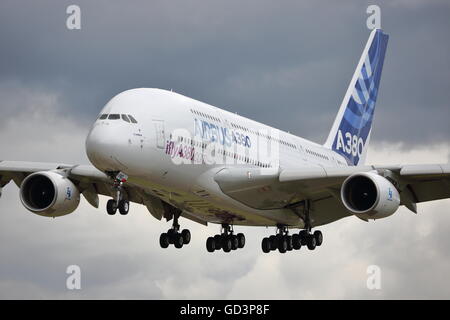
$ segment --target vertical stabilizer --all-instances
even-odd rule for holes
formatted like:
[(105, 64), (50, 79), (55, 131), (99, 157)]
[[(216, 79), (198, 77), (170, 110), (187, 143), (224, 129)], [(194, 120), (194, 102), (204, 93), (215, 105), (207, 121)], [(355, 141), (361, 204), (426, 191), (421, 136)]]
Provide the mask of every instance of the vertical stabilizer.
[(344, 156), (347, 161), (348, 165), (360, 165), (364, 164), (366, 154), (371, 132), (372, 124), (383, 65), (388, 39), (388, 35), (383, 33), (381, 29), (374, 29), (371, 33), (368, 40), (343, 100), (327, 140), (324, 146)]

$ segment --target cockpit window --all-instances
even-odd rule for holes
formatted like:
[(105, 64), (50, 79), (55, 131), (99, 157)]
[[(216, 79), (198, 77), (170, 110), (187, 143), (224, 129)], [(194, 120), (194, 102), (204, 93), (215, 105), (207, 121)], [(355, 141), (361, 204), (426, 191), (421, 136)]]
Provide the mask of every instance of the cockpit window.
[(99, 119), (102, 120), (106, 119), (108, 116), (108, 114), (103, 114), (101, 115), (100, 115)]
[(108, 119), (111, 120), (116, 120), (120, 119), (120, 115), (118, 114), (109, 114)]
[(136, 119), (132, 116), (130, 115), (128, 115), (128, 116), (132, 123), (137, 123)]
[(122, 119), (123, 120), (129, 123), (130, 121), (128, 117), (126, 116), (128, 115), (123, 114), (121, 115)]

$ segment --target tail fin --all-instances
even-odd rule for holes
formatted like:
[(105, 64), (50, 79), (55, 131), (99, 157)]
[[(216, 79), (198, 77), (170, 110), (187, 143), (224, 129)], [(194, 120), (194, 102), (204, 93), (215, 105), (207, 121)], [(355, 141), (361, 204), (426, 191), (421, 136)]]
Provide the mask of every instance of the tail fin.
[(324, 146), (342, 155), (347, 161), (348, 165), (356, 165), (364, 163), (371, 132), (373, 118), (377, 96), (388, 39), (388, 35), (383, 33), (381, 29), (374, 29), (371, 33), (341, 105), (327, 140)]

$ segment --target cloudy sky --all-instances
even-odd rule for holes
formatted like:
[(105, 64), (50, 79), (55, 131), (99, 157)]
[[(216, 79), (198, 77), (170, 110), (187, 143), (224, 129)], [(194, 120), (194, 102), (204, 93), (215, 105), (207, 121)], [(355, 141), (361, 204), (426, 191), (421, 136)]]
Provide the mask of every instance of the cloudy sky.
[[(84, 140), (91, 124), (103, 105), (117, 93), (135, 87), (158, 87), (175, 91), (319, 142), (324, 142), (369, 33), (366, 24), (368, 2), (360, 1), (201, 1), (18, 1), (2, 0), (0, 4), (0, 159), (81, 163), (88, 163), (84, 150)], [(418, 216), (402, 209), (389, 218), (369, 223), (351, 217), (323, 227), (325, 241), (320, 250), (263, 255), (260, 249), (260, 240), (275, 231), (271, 229), (239, 228), (248, 235), (246, 249), (230, 253), (207, 254), (204, 243), (207, 237), (218, 232), (218, 226), (204, 227), (185, 220), (182, 224), (193, 232), (192, 244), (180, 250), (159, 248), (158, 235), (169, 228), (169, 224), (157, 221), (142, 207), (133, 205), (129, 216), (107, 216), (104, 210), (96, 210), (83, 201), (74, 214), (59, 219), (46, 219), (27, 212), (20, 204), (17, 187), (12, 184), (5, 187), (0, 204), (0, 298), (319, 298), (450, 298), (450, 227), (449, 200), (420, 204)], [(444, 163), (450, 160), (450, 40), (450, 6), (447, 1), (376, 1), (381, 8), (382, 27), (390, 36), (378, 101), (368, 163)], [(82, 273), (82, 290), (66, 290), (66, 267), (73, 264), (80, 265)], [(74, 2), (81, 7), (81, 30), (66, 29), (66, 7)], [(382, 290), (367, 290), (368, 265), (379, 265), (382, 277)]]

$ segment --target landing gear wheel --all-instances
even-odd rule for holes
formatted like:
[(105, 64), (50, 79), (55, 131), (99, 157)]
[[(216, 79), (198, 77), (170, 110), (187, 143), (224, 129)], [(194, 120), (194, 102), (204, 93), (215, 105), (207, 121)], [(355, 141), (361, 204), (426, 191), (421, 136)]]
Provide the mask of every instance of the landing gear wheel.
[(269, 238), (263, 238), (261, 246), (262, 246), (262, 251), (265, 253), (269, 253), (271, 250), (271, 246)]
[(167, 232), (168, 237), (169, 241), (169, 244), (174, 244), (174, 240), (176, 235), (176, 231), (173, 229), (169, 229)]
[(292, 246), (294, 250), (299, 250), (301, 247), (301, 240), (299, 234), (293, 234), (292, 237)]
[(191, 234), (189, 230), (188, 229), (184, 229), (181, 233), (181, 235), (183, 239), (183, 243), (185, 244), (189, 244), (191, 239)]
[(162, 233), (160, 236), (160, 244), (161, 248), (165, 248), (164, 249), (168, 247), (169, 245), (169, 237), (167, 233)]
[(239, 233), (238, 235), (237, 233), (238, 244), (238, 248), (244, 248), (245, 244), (245, 235), (243, 233)]
[(316, 246), (321, 246), (321, 245), (323, 241), (323, 236), (321, 231), (317, 230), (316, 230), (313, 235), (314, 235), (316, 242)]
[(222, 249), (222, 236), (220, 235), (215, 235), (213, 239), (214, 239), (215, 247), (216, 250), (218, 250)]
[(314, 250), (316, 247), (316, 239), (314, 235), (313, 234), (309, 234), (307, 240), (307, 246), (309, 250)]
[(277, 246), (277, 241), (276, 236), (272, 235), (267, 239), (269, 239), (270, 245), (270, 250), (273, 251), (277, 249), (278, 245)]
[(181, 234), (177, 233), (173, 236), (174, 246), (178, 249), (179, 249), (183, 247), (183, 238)]
[(119, 211), (121, 215), (127, 215), (129, 211), (129, 201), (125, 200), (120, 200), (118, 206)]
[(107, 213), (110, 215), (115, 215), (115, 214), (117, 210), (116, 201), (114, 199), (110, 199), (109, 201), (108, 199), (107, 206)]
[(232, 245), (232, 250), (237, 250), (239, 246), (239, 242), (237, 236), (235, 235), (231, 235), (230, 237), (229, 235)]
[(208, 252), (214, 252), (216, 248), (215, 247), (215, 241), (213, 237), (208, 237), (206, 243), (206, 247)]
[(287, 246), (288, 246), (286, 237), (282, 236), (280, 238), (279, 236), (278, 245), (278, 249), (280, 253), (285, 253), (287, 250)]
[(293, 249), (292, 236), (285, 236), (285, 238), (287, 242), (287, 251), (292, 251)]
[(307, 241), (309, 234), (307, 230), (301, 230), (299, 233), (300, 238), (301, 242), (301, 245), (306, 245), (307, 243)]
[(232, 250), (232, 243), (231, 239), (228, 236), (224, 237), (224, 238), (222, 242), (222, 247), (223, 251), (228, 253), (229, 252)]

